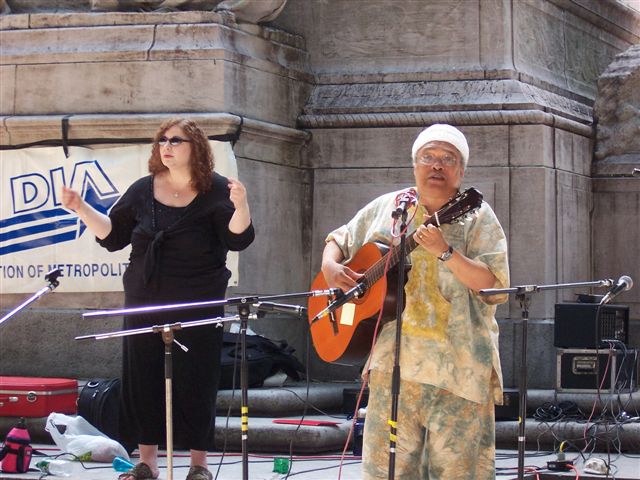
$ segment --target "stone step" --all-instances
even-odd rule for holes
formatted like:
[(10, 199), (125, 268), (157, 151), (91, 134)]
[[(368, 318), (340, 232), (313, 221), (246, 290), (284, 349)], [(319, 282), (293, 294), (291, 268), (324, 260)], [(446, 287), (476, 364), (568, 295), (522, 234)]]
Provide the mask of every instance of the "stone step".
[[(248, 390), (248, 398), (249, 416), (254, 417), (289, 417), (293, 415), (321, 415), (340, 414), (342, 419), (346, 418), (346, 414), (342, 414), (344, 390), (352, 391), (359, 389), (359, 384), (350, 382), (337, 382), (333, 383), (310, 383), (307, 389), (306, 384), (299, 383), (277, 387), (252, 388)], [(219, 390), (216, 405), (216, 414), (224, 420), (228, 411), (232, 418), (230, 425), (235, 425), (235, 417), (240, 415), (241, 399), (241, 390)], [(50, 434), (44, 430), (47, 417), (25, 418), (25, 424), (34, 442), (51, 443)], [(0, 416), (0, 438), (4, 438), (7, 432), (17, 424), (20, 417)], [(220, 428), (219, 418), (216, 424), (216, 431)], [(80, 382), (80, 390), (85, 382)]]
[[(306, 413), (310, 415), (316, 415), (320, 413), (333, 413), (342, 412), (345, 399), (345, 389), (349, 394), (361, 388), (359, 383), (340, 383), (310, 383), (308, 390), (306, 384), (302, 383), (286, 386), (270, 388), (252, 388), (248, 390), (248, 404), (251, 416), (288, 416), (305, 413), (305, 402), (307, 406)], [(220, 390), (217, 397), (216, 408), (217, 415), (226, 415), (231, 406), (231, 415), (240, 415), (241, 399), (241, 392), (237, 390)]]
[[(357, 383), (324, 383), (309, 385), (308, 405), (305, 418), (311, 420), (321, 419), (336, 422), (336, 426), (299, 426), (274, 423), (274, 419), (300, 419), (304, 409), (304, 401), (307, 397), (307, 387), (299, 384), (285, 387), (250, 389), (248, 393), (249, 420), (248, 447), (252, 452), (295, 453), (342, 451), (352, 423), (342, 411), (343, 391), (359, 387)], [(622, 401), (631, 417), (636, 416), (640, 406), (640, 391), (621, 396), (601, 395), (601, 404), (596, 394), (564, 394), (549, 390), (533, 390), (528, 392), (527, 404), (530, 414), (547, 403), (573, 402), (588, 415), (596, 404), (594, 415), (598, 416), (604, 404)], [(218, 396), (215, 438), (215, 448), (220, 450), (224, 449), (226, 436), (226, 451), (241, 451), (241, 424), (238, 415), (240, 407), (240, 391), (222, 390)], [(539, 448), (553, 450), (562, 440), (569, 439), (579, 442), (585, 437), (585, 422), (568, 421), (542, 422), (527, 417), (525, 434), (528, 448)], [(606, 440), (615, 438), (623, 452), (640, 453), (640, 423), (636, 422), (600, 423), (591, 423), (586, 435), (597, 438), (596, 449), (606, 448)], [(496, 443), (499, 448), (517, 449), (517, 442), (519, 426), (517, 421), (498, 421), (496, 425)], [(52, 443), (50, 436), (44, 429), (46, 418), (26, 418), (26, 425), (34, 443)], [(14, 427), (18, 419), (14, 417), (0, 417), (0, 439), (4, 437), (9, 430)], [(314, 407), (327, 414), (336, 413), (331, 416), (319, 413)], [(231, 415), (226, 417), (230, 405)]]

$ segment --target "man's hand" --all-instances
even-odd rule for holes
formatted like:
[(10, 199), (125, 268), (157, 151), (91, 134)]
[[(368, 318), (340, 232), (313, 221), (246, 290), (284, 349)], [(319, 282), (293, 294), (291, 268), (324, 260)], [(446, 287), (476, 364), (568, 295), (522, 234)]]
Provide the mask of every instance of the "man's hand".
[(432, 225), (420, 225), (414, 234), (415, 241), (430, 253), (437, 257), (439, 256), (450, 247), (444, 238), (440, 229)]
[(322, 265), (321, 269), (324, 276), (325, 280), (330, 288), (339, 288), (346, 292), (357, 285), (359, 279), (363, 277), (363, 274), (354, 271), (341, 263), (344, 258), (342, 251), (335, 241), (328, 241), (323, 252)]
[(359, 279), (363, 277), (363, 274), (354, 271), (346, 266), (334, 261), (323, 262), (322, 270), (325, 280), (330, 288), (339, 288), (346, 292), (357, 285)]

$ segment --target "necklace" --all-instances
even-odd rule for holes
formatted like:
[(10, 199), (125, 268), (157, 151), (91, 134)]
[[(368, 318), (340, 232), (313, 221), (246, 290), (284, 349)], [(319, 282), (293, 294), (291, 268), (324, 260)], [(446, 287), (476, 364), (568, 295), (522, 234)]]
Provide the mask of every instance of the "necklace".
[(180, 192), (174, 192), (173, 194), (174, 198), (178, 198), (180, 194), (178, 193)]

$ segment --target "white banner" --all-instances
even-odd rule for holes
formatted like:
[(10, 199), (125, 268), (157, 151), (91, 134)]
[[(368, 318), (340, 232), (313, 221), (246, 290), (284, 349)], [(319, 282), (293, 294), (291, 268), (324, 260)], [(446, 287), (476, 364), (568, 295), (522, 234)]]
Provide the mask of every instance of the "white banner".
[[(147, 164), (150, 153), (150, 144), (122, 147), (98, 149), (69, 147), (70, 156), (66, 158), (61, 147), (33, 148), (0, 152), (0, 283), (0, 294), (15, 293), (34, 293), (48, 284), (43, 277), (53, 268), (60, 268), (62, 273), (58, 280), (60, 284), (58, 292), (93, 292), (122, 291), (122, 276), (128, 264), (130, 248), (111, 253), (99, 246), (91, 233), (73, 212), (62, 207), (60, 199), (62, 185), (67, 185), (79, 192), (88, 203), (105, 214), (134, 181), (148, 173)], [(214, 153), (216, 171), (225, 176), (237, 178), (237, 167), (231, 144), (224, 142), (210, 141)], [(227, 265), (233, 274), (229, 285), (238, 285), (238, 252), (229, 252)]]

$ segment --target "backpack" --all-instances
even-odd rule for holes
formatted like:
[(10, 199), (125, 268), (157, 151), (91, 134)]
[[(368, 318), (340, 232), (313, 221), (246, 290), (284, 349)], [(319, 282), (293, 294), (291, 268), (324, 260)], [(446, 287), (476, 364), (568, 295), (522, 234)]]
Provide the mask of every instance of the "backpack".
[(30, 436), (24, 425), (24, 419), (21, 419), (19, 425), (13, 428), (7, 435), (0, 451), (1, 471), (7, 473), (24, 473), (28, 471), (32, 455), (32, 448), (30, 444)]
[[(284, 341), (274, 342), (265, 337), (258, 335), (246, 335), (246, 354), (248, 366), (248, 387), (259, 387), (263, 385), (265, 379), (281, 370), (296, 381), (300, 379), (298, 372), (304, 372), (304, 367), (292, 353), (296, 350)], [(240, 334), (225, 332), (223, 336), (223, 342), (221, 353), (219, 389), (240, 388), (240, 367), (241, 353)], [(235, 363), (235, 383), (233, 374)]]

